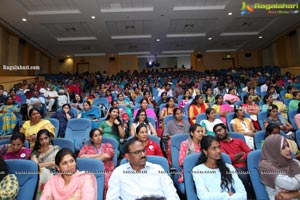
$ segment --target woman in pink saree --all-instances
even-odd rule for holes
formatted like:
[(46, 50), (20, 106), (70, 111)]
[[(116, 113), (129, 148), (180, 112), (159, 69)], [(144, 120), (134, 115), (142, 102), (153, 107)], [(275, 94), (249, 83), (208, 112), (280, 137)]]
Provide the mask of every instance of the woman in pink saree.
[(97, 185), (95, 176), (92, 174), (84, 172), (81, 172), (76, 169), (76, 156), (70, 149), (64, 148), (57, 153), (55, 160), (55, 164), (57, 169), (59, 173), (51, 178), (46, 184), (45, 186), (40, 200), (54, 200), (58, 199), (73, 200), (97, 200)]
[(215, 104), (211, 107), (213, 108), (217, 111), (215, 112), (220, 115), (220, 118), (225, 125), (227, 124), (226, 121), (226, 116), (229, 112), (233, 112), (233, 107), (232, 107), (228, 104), (223, 102), (223, 96), (221, 95), (216, 95), (215, 98)]

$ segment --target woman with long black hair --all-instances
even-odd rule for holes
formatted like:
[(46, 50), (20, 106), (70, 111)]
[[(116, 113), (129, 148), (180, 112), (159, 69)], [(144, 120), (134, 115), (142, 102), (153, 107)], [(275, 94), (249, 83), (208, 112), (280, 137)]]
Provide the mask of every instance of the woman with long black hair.
[(196, 188), (198, 198), (202, 200), (209, 199), (219, 200), (230, 199), (244, 200), (247, 199), (247, 194), (244, 187), (242, 181), (238, 177), (233, 166), (224, 162), (221, 157), (221, 152), (220, 145), (216, 138), (213, 136), (208, 135), (203, 137), (201, 141), (201, 154), (197, 166), (193, 168), (192, 173)]

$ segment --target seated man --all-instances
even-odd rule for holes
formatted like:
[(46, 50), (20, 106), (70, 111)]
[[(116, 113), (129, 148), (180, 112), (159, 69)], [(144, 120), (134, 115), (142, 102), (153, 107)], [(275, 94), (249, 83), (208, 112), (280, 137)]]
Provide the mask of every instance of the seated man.
[(129, 162), (125, 164), (121, 165), (114, 170), (109, 181), (108, 186), (108, 191), (105, 199), (112, 200), (117, 200), (121, 199), (126, 200), (133, 200), (144, 196), (155, 195), (159, 196), (164, 197), (169, 200), (179, 200), (176, 190), (171, 179), (166, 172), (162, 173), (165, 170), (159, 165), (153, 164), (146, 161), (146, 156), (145, 149), (143, 145), (140, 141), (135, 138), (133, 138), (126, 143), (124, 148), (125, 154)]
[(55, 102), (58, 97), (58, 95), (57, 91), (54, 90), (54, 86), (52, 85), (51, 84), (50, 88), (51, 89), (44, 94), (46, 98), (46, 102), (48, 103), (47, 108), (47, 109), (50, 113), (52, 110), (52, 108)]
[(243, 140), (236, 138), (232, 138), (229, 136), (227, 127), (222, 123), (221, 123), (214, 125), (213, 130), (216, 134), (217, 139), (220, 141), (221, 151), (229, 155), (230, 158), (232, 162), (232, 164), (235, 168), (237, 172), (239, 177), (242, 181), (244, 185), (247, 192), (248, 198), (249, 196), (250, 198), (253, 193), (252, 187), (250, 181), (248, 174), (246, 161), (248, 153), (252, 150), (248, 147), (248, 146)]
[(34, 89), (32, 96), (28, 101), (27, 114), (29, 116), (28, 112), (33, 108), (37, 108), (42, 110), (44, 112), (41, 114), (45, 115), (44, 109), (46, 105), (45, 99), (44, 98), (39, 96), (39, 91), (36, 89)]

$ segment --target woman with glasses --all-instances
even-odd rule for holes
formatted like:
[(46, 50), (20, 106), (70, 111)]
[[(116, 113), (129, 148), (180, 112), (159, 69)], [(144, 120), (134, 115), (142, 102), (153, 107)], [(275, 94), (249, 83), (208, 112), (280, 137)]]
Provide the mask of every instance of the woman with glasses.
[(131, 126), (130, 130), (130, 134), (131, 136), (135, 136), (136, 132), (136, 128), (141, 124), (145, 124), (147, 128), (147, 133), (150, 135), (157, 135), (157, 133), (155, 129), (151, 123), (147, 120), (147, 115), (145, 110), (139, 109), (141, 110), (138, 110), (137, 114)]

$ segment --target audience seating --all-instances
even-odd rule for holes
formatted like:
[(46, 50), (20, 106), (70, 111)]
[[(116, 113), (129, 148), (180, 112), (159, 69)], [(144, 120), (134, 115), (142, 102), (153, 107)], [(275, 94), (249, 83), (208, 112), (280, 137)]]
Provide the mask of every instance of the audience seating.
[(100, 104), (104, 105), (108, 110), (110, 106), (107, 98), (103, 97), (99, 97), (101, 98), (96, 98), (93, 100), (93, 104), (91, 105), (98, 107)]
[(95, 175), (97, 183), (97, 200), (103, 200), (104, 198), (104, 184), (105, 174), (104, 165), (102, 161), (96, 159), (90, 158), (77, 158), (77, 167), (79, 171), (87, 171), (88, 173), (92, 173)]
[(184, 183), (178, 183), (178, 180), (180, 173), (182, 170), (181, 166), (179, 164), (179, 158), (180, 146), (182, 142), (186, 140), (189, 136), (189, 134), (185, 133), (181, 134), (177, 134), (172, 136), (171, 139), (171, 146), (170, 148), (171, 152), (172, 164), (172, 168), (176, 169), (176, 172), (173, 177), (173, 181), (175, 186), (181, 194), (185, 194), (185, 188)]
[(19, 192), (16, 200), (32, 199), (34, 199), (35, 192), (37, 188), (38, 178), (39, 180), (39, 174), (38, 165), (34, 162), (30, 160), (14, 159), (4, 161), (8, 164), (9, 171), (11, 174), (15, 174), (18, 180), (19, 186)]
[(246, 142), (245, 138), (243, 134), (238, 132), (229, 132), (229, 136), (232, 138), (237, 138), (243, 140), (246, 144)]
[(87, 119), (79, 118), (81, 119), (74, 118), (76, 119), (71, 119), (68, 121), (65, 136), (65, 138), (69, 140), (74, 141), (75, 149), (75, 151), (79, 151), (82, 147), (85, 142), (85, 141), (89, 140), (89, 133), (91, 130), (92, 125), (91, 120)]
[(59, 146), (61, 148), (67, 148), (73, 151), (74, 152), (75, 152), (74, 145), (73, 141), (63, 138), (54, 138), (52, 139), (53, 145)]
[(300, 130), (297, 130), (295, 134), (296, 138), (297, 139), (295, 139), (298, 146), (298, 149), (300, 149)]
[[(233, 132), (233, 130), (230, 123), (233, 118), (235, 114), (234, 112), (231, 112), (226, 115), (226, 119), (228, 130), (229, 132)], [(245, 118), (250, 118), (250, 117), (249, 113), (245, 112), (244, 115)]]
[[(206, 113), (201, 113), (197, 115), (196, 118), (196, 123), (199, 124), (201, 124), (199, 123), (203, 120), (207, 120), (207, 118)], [(220, 115), (216, 113), (216, 119), (220, 119)]]
[(258, 120), (261, 130), (265, 130), (264, 123), (264, 118), (265, 120), (268, 116), (268, 112), (266, 111), (262, 111), (258, 113)]
[(54, 133), (56, 138), (57, 136), (58, 138), (59, 128), (60, 128), (59, 124), (59, 120), (58, 120), (54, 118), (45, 118), (45, 119), (50, 121), (55, 128), (56, 130), (56, 132)]
[(268, 195), (265, 189), (265, 187), (262, 183), (260, 177), (258, 169), (258, 165), (260, 157), (261, 150), (255, 150), (251, 152), (250, 152), (247, 157), (247, 165), (250, 176), (250, 178), (257, 200), (269, 200)]
[[(261, 149), (261, 142), (264, 140), (266, 132), (265, 130), (261, 130), (263, 131), (259, 131), (254, 134), (254, 139), (255, 149)], [(287, 138), (286, 134), (282, 131), (280, 131), (280, 133), (283, 137)]]
[[(167, 123), (171, 120), (174, 120), (176, 118), (172, 115), (168, 115), (164, 117), (164, 127), (167, 127)], [(183, 115), (182, 118), (182, 120), (188, 120), (188, 117), (185, 115)]]
[(288, 112), (288, 119), (291, 124), (293, 127), (293, 128), (297, 129), (297, 128), (294, 118), (297, 113), (297, 110), (292, 110)]
[[(0, 142), (0, 146), (4, 144), (10, 144), (10, 139), (1, 139)], [(25, 139), (24, 146), (28, 148), (30, 147), (30, 146), (29, 142), (26, 140)]]
[[(76, 119), (78, 114), (77, 111), (74, 107), (73, 107), (71, 107), (70, 112), (71, 114), (72, 112), (75, 117)], [(57, 111), (58, 112), (62, 110), (62, 108), (58, 108)]]
[[(186, 191), (186, 194), (187, 200), (196, 200), (198, 199), (196, 191), (195, 186), (192, 175), (192, 173), (191, 173), (193, 169), (197, 164), (200, 156), (200, 153), (196, 153), (187, 156), (184, 161), (184, 183)], [(222, 154), (222, 159), (223, 159), (225, 163), (231, 164), (232, 163), (229, 156), (227, 154), (223, 153)], [(209, 181), (208, 179), (207, 181)]]

